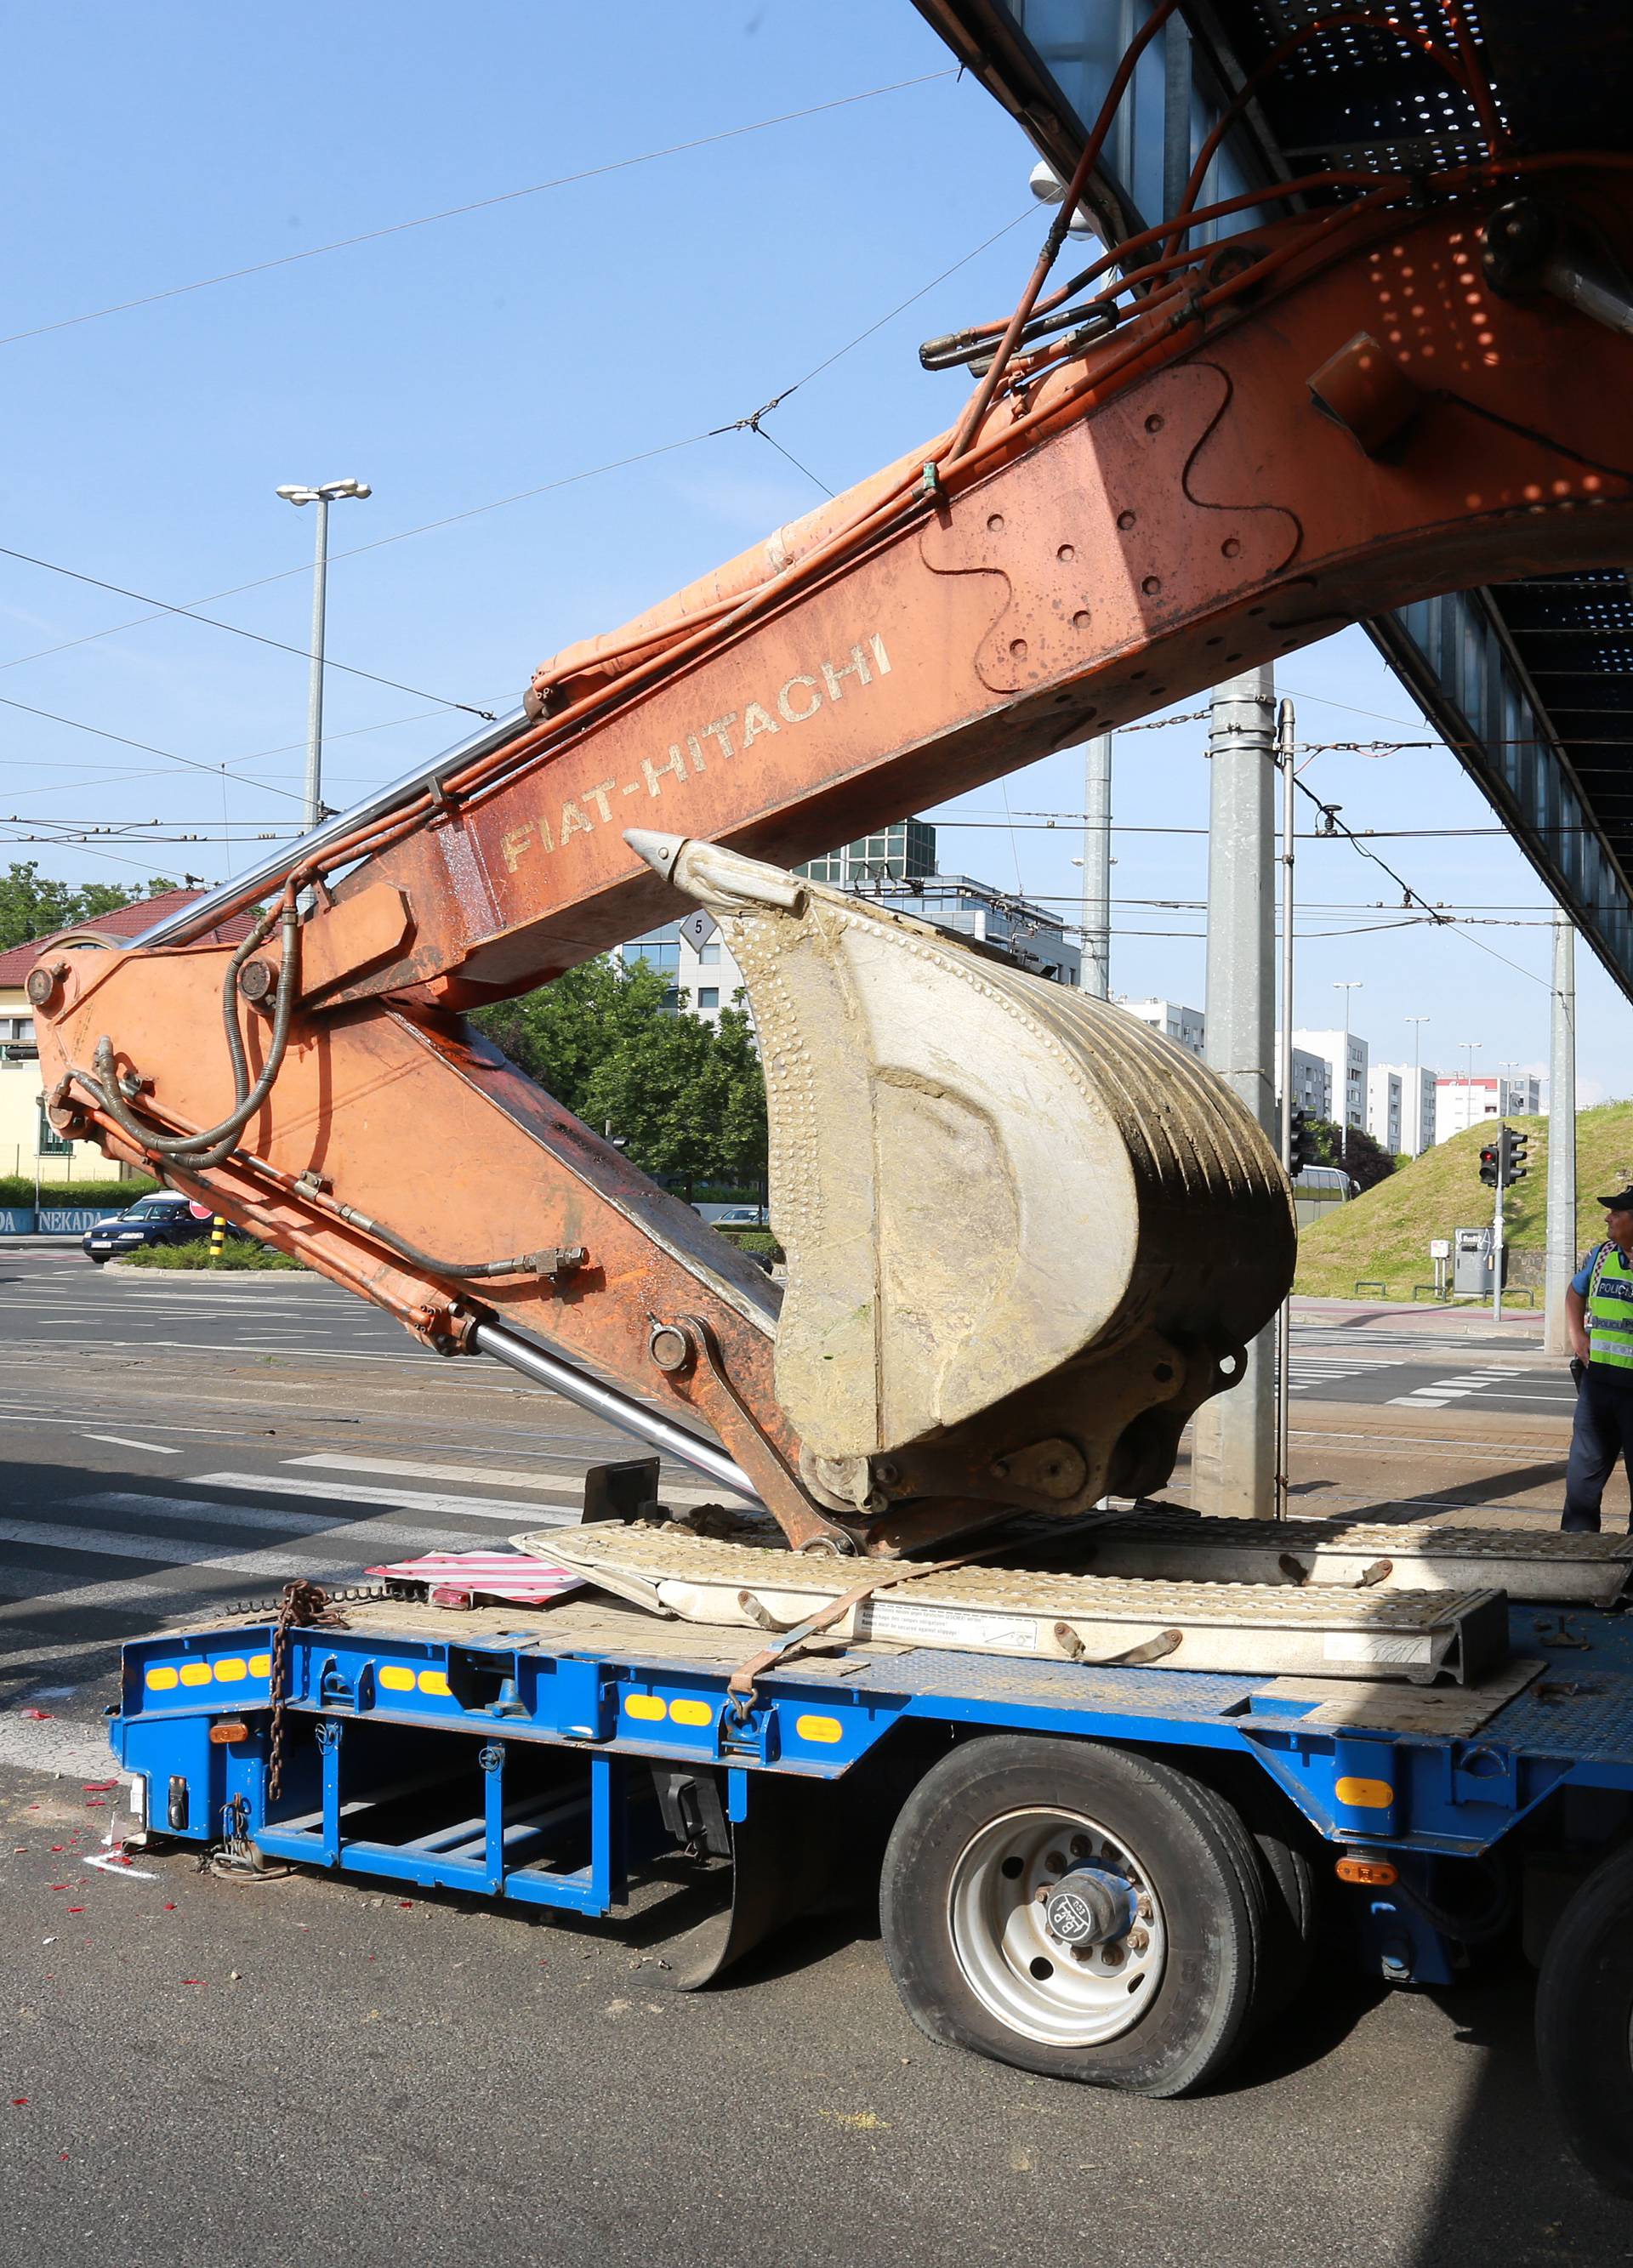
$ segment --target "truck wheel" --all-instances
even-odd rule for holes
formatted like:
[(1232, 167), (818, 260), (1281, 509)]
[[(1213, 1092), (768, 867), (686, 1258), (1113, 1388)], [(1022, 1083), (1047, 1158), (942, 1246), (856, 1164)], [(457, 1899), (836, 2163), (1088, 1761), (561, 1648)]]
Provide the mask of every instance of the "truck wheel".
[(1567, 1905), (1547, 1948), (1541, 1970), (1535, 2015), (1537, 2049), (1543, 2086), (1575, 2154), (1597, 2181), (1615, 2196), (1633, 2197), (1633, 1845), (1616, 1850), (1589, 1876)]
[(1252, 2004), (1265, 1910), (1264, 1878), (1254, 1847), (1229, 1805), (1165, 1765), (1114, 1749), (1057, 1738), (994, 1735), (964, 1742), (923, 1777), (900, 1814), (885, 1855), (881, 1911), (887, 1961), (907, 2011), (928, 2036), (1032, 2071), (1163, 2098), (1194, 2090), (1220, 2071), (1240, 2043)]
[(1304, 1852), (1275, 1830), (1257, 1829), (1252, 1835), (1270, 1884), (1269, 1923), (1254, 2012), (1254, 2025), (1262, 2029), (1285, 2013), (1306, 1982), (1313, 1967), (1319, 1918), (1314, 1867)]

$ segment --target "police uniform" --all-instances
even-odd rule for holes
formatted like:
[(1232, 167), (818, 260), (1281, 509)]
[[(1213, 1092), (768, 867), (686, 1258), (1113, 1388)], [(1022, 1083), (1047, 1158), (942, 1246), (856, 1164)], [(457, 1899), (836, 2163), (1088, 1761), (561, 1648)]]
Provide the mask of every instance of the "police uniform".
[[(1585, 1301), (1590, 1360), (1572, 1366), (1580, 1373), (1562, 1525), (1564, 1531), (1599, 1531), (1602, 1491), (1619, 1455), (1624, 1459), (1633, 1489), (1633, 1260), (1610, 1241), (1594, 1247), (1573, 1279), (1571, 1287)], [(1616, 1210), (1633, 1205), (1633, 1192), (1622, 1191), (1616, 1198), (1600, 1200)]]

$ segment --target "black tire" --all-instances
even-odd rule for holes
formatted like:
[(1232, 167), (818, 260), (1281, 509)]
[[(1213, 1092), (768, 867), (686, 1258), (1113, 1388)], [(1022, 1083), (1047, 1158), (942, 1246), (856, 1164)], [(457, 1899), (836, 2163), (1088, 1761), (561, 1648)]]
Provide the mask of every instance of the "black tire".
[(1267, 1945), (1254, 2012), (1254, 2029), (1267, 2028), (1284, 2013), (1308, 1979), (1313, 1965), (1319, 1920), (1314, 1869), (1306, 1853), (1275, 1830), (1260, 1829), (1252, 1832), (1269, 1888)]
[[(1164, 1764), (1114, 1748), (1059, 1738), (992, 1734), (961, 1744), (923, 1777), (902, 1809), (886, 1852), (880, 1900), (883, 1940), (890, 1971), (908, 2013), (929, 2036), (1038, 2073), (1156, 2098), (1193, 2092), (1220, 2073), (1243, 2040), (1252, 2005), (1265, 1912), (1265, 1880), (1254, 1845), (1226, 1800)], [(1025, 1959), (1042, 1922), (1027, 1861), (987, 1858), (1053, 1818), (1065, 1824), (1041, 1827), (1039, 1850), (1083, 1824), (1089, 1845), (1113, 1843), (1127, 1853), (1154, 1906), (1149, 1968), (1125, 1988), (1141, 1995), (1131, 2016), (1108, 1990), (1083, 2021), (1071, 1993), (1099, 1994), (1103, 1980), (1067, 1957)], [(1038, 1861), (1042, 1882), (1059, 1873), (1053, 1851)]]
[(111, 1256), (104, 1255), (91, 1255), (92, 1264), (100, 1267), (107, 1265)]
[(1535, 2014), (1537, 2051), (1544, 2089), (1573, 2151), (1594, 2179), (1615, 2196), (1633, 2198), (1633, 1845), (1626, 1845), (1607, 1857), (1571, 1897), (1548, 1945), (1540, 1975)]

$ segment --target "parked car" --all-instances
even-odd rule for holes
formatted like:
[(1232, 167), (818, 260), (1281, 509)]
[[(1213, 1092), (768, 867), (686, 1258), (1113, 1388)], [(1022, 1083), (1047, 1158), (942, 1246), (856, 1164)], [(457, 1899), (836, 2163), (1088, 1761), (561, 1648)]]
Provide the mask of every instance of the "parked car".
[[(82, 1250), (99, 1266), (122, 1254), (146, 1246), (175, 1245), (195, 1242), (208, 1235), (211, 1215), (182, 1196), (159, 1192), (137, 1199), (128, 1210), (100, 1219), (82, 1237)], [(229, 1226), (228, 1235), (240, 1238), (242, 1233)]]
[(766, 1228), (770, 1223), (766, 1208), (744, 1205), (728, 1208), (715, 1216), (711, 1225), (718, 1230), (735, 1228)]

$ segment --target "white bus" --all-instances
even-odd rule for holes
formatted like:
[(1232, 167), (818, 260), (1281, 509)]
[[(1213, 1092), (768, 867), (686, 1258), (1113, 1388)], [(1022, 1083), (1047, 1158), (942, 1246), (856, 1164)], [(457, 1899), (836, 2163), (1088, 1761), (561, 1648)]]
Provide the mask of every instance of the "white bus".
[(1355, 1183), (1341, 1167), (1315, 1165), (1304, 1167), (1293, 1179), (1297, 1226), (1301, 1230), (1323, 1216), (1332, 1207), (1349, 1202), (1356, 1194)]

